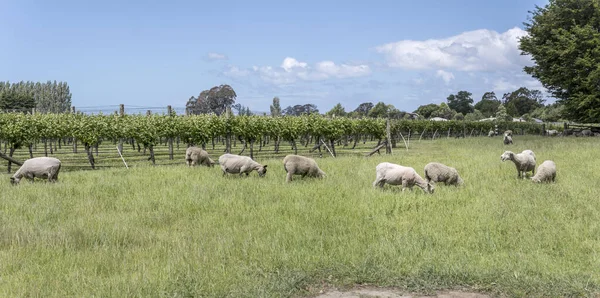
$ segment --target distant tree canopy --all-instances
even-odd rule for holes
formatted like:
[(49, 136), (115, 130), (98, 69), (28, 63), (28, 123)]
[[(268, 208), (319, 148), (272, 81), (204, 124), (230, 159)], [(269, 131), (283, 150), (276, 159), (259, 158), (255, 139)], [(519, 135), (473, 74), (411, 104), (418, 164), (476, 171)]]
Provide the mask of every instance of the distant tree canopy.
[(497, 99), (497, 98), (494, 92), (485, 92), (480, 101), (475, 104), (474, 109), (478, 110), (482, 113), (485, 118), (493, 117), (496, 113), (501, 103), (501, 101)]
[(366, 103), (362, 103), (353, 111), (357, 117), (364, 117), (368, 115), (371, 109), (374, 107), (373, 103), (369, 102), (364, 102)]
[(301, 105), (289, 106), (283, 110), (283, 114), (290, 116), (299, 116), (305, 114), (309, 115), (307, 114), (319, 113), (319, 111), (316, 105), (312, 104), (303, 104), (305, 105)]
[(332, 109), (326, 113), (326, 116), (335, 117), (346, 116), (347, 114), (344, 108), (341, 104), (342, 103), (337, 103)]
[(597, 0), (550, 0), (546, 6), (542, 7), (536, 6), (535, 10), (531, 11), (528, 21), (525, 25), (525, 30), (529, 33), (520, 39), (519, 47), (523, 53), (531, 55), (535, 65), (524, 68), (525, 72), (538, 79), (564, 106), (564, 112), (567, 119), (583, 122), (600, 122), (600, 66), (600, 6)]
[(244, 106), (239, 103), (232, 105), (232, 109), (236, 110), (238, 115), (243, 116), (251, 116), (255, 114), (253, 113), (252, 113), (249, 107)]
[(530, 90), (524, 87), (522, 87), (512, 92), (504, 94), (503, 99), (503, 104), (506, 108), (508, 114), (514, 117), (520, 117), (525, 114), (528, 114), (532, 112), (536, 109), (544, 106), (544, 101), (541, 91), (537, 90)]
[(188, 114), (201, 114), (214, 113), (217, 115), (221, 115), (230, 107), (235, 103), (237, 96), (232, 87), (228, 85), (219, 85), (207, 90), (202, 91), (197, 98), (192, 96), (188, 101), (186, 105), (186, 110)]
[(418, 109), (413, 112), (416, 113), (420, 116), (426, 119), (430, 118), (432, 113), (439, 109), (439, 105), (435, 104), (431, 103), (433, 104), (422, 105), (417, 108)]
[(270, 107), (270, 112), (271, 116), (278, 117), (276, 116), (281, 116), (282, 113), (280, 103), (280, 99), (277, 97), (275, 97), (274, 96), (272, 105)]
[(465, 114), (473, 112), (474, 108), (472, 104), (473, 104), (473, 100), (470, 92), (466, 91), (459, 91), (456, 95), (452, 94), (447, 97), (448, 105), (449, 108), (459, 113)]
[(66, 82), (47, 81), (46, 83), (34, 82), (29, 81), (25, 82), (22, 81), (18, 83), (0, 82), (0, 110), (31, 111), (32, 108), (36, 108), (36, 112), (45, 113), (56, 113), (69, 112), (71, 105), (71, 99), (72, 95)]

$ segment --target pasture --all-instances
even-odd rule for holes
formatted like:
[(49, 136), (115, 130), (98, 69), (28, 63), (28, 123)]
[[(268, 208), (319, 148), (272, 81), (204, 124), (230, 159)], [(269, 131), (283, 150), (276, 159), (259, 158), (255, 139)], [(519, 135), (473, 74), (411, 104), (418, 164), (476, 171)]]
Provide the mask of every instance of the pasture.
[[(170, 166), (152, 166), (136, 164), (130, 169), (108, 168), (92, 171), (62, 171), (56, 185), (40, 181), (11, 186), (7, 174), (0, 175), (0, 296), (63, 297), (67, 296), (264, 297), (311, 296), (331, 286), (344, 287), (361, 284), (399, 288), (408, 292), (429, 293), (444, 289), (457, 289), (509, 296), (591, 296), (600, 294), (600, 190), (598, 186), (600, 163), (600, 138), (546, 138), (535, 136), (514, 136), (515, 145), (504, 146), (500, 138), (437, 139), (411, 143), (410, 150), (395, 149), (393, 155), (362, 156), (368, 150), (335, 158), (311, 154), (328, 177), (321, 180), (297, 178), (287, 185), (280, 157), (258, 156), (257, 161), (269, 165), (266, 177), (260, 179), (254, 171), (249, 177), (223, 176), (220, 168), (187, 167), (180, 152), (175, 158), (180, 163)], [(376, 165), (384, 161), (414, 167), (421, 176), (427, 162), (437, 161), (456, 168), (466, 183), (460, 188), (437, 185), (434, 195), (426, 194), (416, 187), (412, 192), (401, 192), (399, 187), (387, 186), (383, 190), (372, 188)], [(529, 148), (536, 153), (538, 165), (546, 159), (555, 160), (558, 170), (557, 183), (541, 185), (518, 179), (514, 163), (500, 161), (500, 155), (507, 149), (518, 152)], [(220, 153), (208, 150), (215, 160)]]

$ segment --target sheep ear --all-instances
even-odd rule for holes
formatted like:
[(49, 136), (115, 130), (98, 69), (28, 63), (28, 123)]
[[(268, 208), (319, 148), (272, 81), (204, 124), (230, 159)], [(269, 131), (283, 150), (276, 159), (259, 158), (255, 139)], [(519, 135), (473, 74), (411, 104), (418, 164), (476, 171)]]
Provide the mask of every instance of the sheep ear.
[(267, 168), (267, 165), (262, 166), (265, 168)]

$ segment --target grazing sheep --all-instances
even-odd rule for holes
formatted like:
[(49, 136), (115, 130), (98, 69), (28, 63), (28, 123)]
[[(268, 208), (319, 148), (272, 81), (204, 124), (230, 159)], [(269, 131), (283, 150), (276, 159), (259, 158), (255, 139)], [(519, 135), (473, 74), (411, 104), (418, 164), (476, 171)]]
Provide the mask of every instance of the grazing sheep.
[(556, 130), (546, 130), (546, 135), (551, 136), (556, 136), (558, 135), (558, 131)]
[(494, 131), (492, 130), (491, 129), (488, 133), (488, 137), (493, 137), (494, 135)]
[(437, 162), (432, 162), (427, 164), (424, 168), (425, 178), (428, 183), (435, 182), (444, 182), (445, 185), (453, 185), (458, 186), (464, 183), (462, 179), (459, 175), (456, 169)]
[(512, 137), (513, 135), (513, 134), (512, 130), (507, 130), (504, 132), (504, 136), (508, 136)]
[(260, 177), (264, 177), (267, 171), (267, 165), (262, 165), (251, 159), (250, 157), (231, 154), (222, 154), (218, 160), (223, 172), (224, 177), (226, 173), (235, 174), (240, 174), (241, 177), (244, 173), (248, 176), (251, 171), (256, 170)]
[(527, 172), (531, 171), (535, 175), (535, 167), (536, 163), (535, 156), (531, 150), (526, 150), (521, 153), (517, 154), (510, 151), (505, 151), (501, 156), (502, 162), (509, 160), (513, 161), (517, 169), (518, 173), (518, 178), (525, 178)]
[(435, 188), (433, 184), (427, 182), (411, 167), (406, 167), (388, 162), (384, 162), (377, 165), (376, 170), (376, 179), (373, 183), (373, 188), (378, 186), (382, 188), (386, 183), (392, 185), (402, 185), (402, 192), (408, 187), (411, 191), (414, 185), (416, 185), (422, 189), (427, 193), (433, 193)]
[(49, 182), (53, 182), (57, 181), (58, 176), (61, 166), (61, 162), (57, 158), (49, 157), (38, 157), (26, 160), (23, 164), (15, 173), (11, 178), (11, 183), (16, 184), (20, 182), (21, 178), (25, 177), (33, 182), (34, 178), (39, 178), (48, 179)]
[(215, 163), (209, 156), (208, 152), (200, 148), (193, 146), (186, 149), (186, 164), (190, 167), (194, 166), (197, 164), (203, 165), (209, 167), (214, 167)]
[(584, 129), (586, 130), (582, 130), (581, 133), (584, 136), (593, 136), (592, 131), (588, 129)]
[(513, 144), (513, 141), (511, 136), (505, 134), (504, 136), (504, 140), (503, 141), (505, 145)]
[(545, 160), (538, 168), (536, 174), (532, 177), (531, 178), (532, 181), (537, 183), (544, 182), (553, 182), (555, 181), (556, 173), (556, 166), (554, 162), (550, 160)]
[(292, 175), (302, 175), (303, 179), (306, 176), (320, 178), (322, 178), (327, 175), (320, 169), (314, 159), (302, 156), (296, 155), (288, 155), (283, 159), (284, 168), (287, 173), (286, 182), (292, 181)]

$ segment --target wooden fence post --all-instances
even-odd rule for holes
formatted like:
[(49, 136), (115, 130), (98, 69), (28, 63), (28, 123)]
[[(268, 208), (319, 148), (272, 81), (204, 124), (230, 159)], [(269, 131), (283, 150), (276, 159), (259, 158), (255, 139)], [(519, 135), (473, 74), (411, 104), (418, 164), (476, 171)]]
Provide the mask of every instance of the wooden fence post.
[[(173, 154), (173, 138), (169, 136), (168, 141), (169, 159), (172, 160), (174, 159)], [(172, 109), (171, 105), (169, 105), (167, 106), (167, 110), (169, 117), (171, 117), (173, 116), (172, 111)]]

